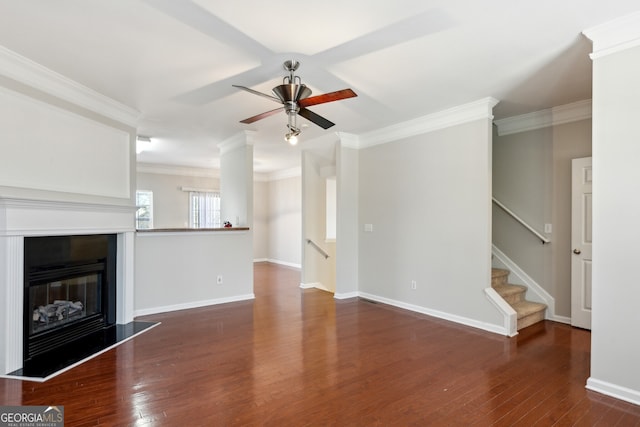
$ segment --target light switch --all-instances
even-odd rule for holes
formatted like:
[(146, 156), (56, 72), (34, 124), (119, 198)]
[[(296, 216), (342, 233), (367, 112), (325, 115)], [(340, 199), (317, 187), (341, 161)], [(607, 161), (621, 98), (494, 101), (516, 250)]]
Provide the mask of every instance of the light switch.
[(364, 227), (364, 231), (367, 232), (372, 232), (373, 230), (373, 225), (371, 224), (365, 224)]

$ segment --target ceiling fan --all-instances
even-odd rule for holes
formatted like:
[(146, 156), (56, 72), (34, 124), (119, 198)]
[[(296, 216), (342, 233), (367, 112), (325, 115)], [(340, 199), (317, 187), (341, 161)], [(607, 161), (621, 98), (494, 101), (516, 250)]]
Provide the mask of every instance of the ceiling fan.
[(241, 123), (250, 124), (284, 110), (288, 117), (288, 132), (284, 139), (293, 145), (297, 144), (297, 137), (301, 131), (297, 125), (296, 118), (298, 114), (326, 130), (334, 125), (334, 123), (311, 111), (307, 107), (358, 96), (352, 89), (345, 89), (321, 95), (310, 97), (312, 92), (306, 85), (302, 84), (300, 77), (295, 75), (295, 71), (299, 68), (300, 62), (293, 60), (284, 61), (283, 68), (290, 73), (283, 78), (283, 84), (271, 89), (275, 96), (265, 94), (243, 86), (237, 85), (232, 86), (266, 98), (283, 105), (282, 107), (259, 114), (240, 121)]

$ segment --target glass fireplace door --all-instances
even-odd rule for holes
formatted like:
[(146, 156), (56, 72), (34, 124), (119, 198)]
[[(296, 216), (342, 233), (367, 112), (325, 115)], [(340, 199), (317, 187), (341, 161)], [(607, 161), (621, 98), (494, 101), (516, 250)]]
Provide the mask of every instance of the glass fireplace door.
[(66, 324), (100, 312), (101, 307), (100, 294), (101, 272), (94, 272), (75, 277), (66, 278), (61, 280), (52, 281), (37, 285), (29, 286), (29, 298), (33, 311), (30, 326), (30, 335)]

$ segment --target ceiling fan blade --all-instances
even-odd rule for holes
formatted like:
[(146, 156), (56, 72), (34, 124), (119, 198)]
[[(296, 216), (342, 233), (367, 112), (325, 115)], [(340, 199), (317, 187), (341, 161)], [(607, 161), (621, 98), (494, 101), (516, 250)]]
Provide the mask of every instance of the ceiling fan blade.
[(257, 95), (261, 96), (276, 102), (280, 104), (282, 104), (281, 100), (273, 96), (259, 92), (244, 86), (236, 85), (232, 85), (233, 87), (241, 89), (251, 93)]
[(356, 97), (357, 95), (353, 90), (349, 89), (345, 89), (333, 92), (315, 96), (303, 99), (297, 102), (302, 107), (306, 107), (314, 105), (336, 101), (353, 97)]
[(335, 125), (334, 123), (315, 113), (303, 107), (301, 107), (298, 113), (301, 116), (321, 127), (324, 129), (327, 129)]
[(283, 108), (276, 108), (278, 109), (271, 110), (257, 115), (240, 121), (240, 123), (249, 124), (253, 123), (257, 121), (283, 111), (284, 111)]

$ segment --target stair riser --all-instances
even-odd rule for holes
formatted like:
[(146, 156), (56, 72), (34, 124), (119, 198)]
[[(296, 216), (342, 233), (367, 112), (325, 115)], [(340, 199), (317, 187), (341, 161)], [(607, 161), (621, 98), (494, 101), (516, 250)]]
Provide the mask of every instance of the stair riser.
[(545, 319), (545, 313), (546, 309), (536, 313), (533, 313), (520, 319), (518, 319), (517, 324), (517, 330), (520, 330), (524, 328), (532, 325)]

